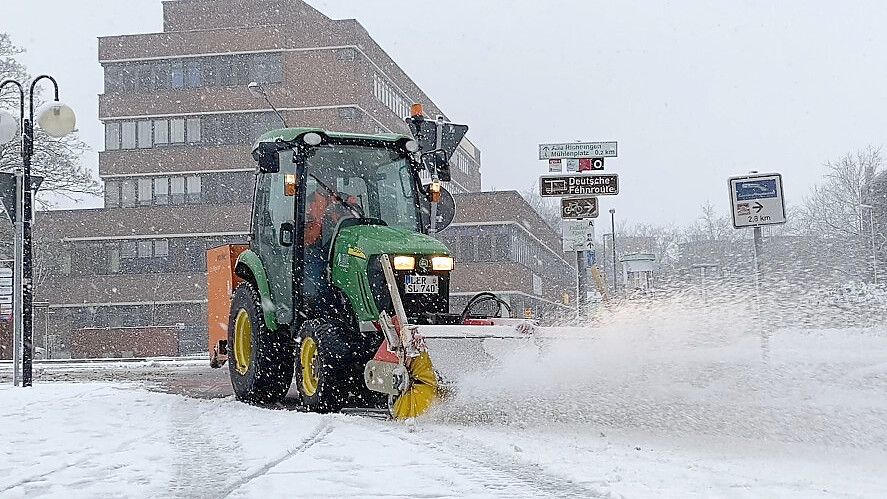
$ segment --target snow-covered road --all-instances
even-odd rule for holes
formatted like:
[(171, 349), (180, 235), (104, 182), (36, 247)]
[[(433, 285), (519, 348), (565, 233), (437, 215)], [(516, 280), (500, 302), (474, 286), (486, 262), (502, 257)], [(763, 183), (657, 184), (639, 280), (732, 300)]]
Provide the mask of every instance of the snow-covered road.
[(151, 392), (128, 385), (53, 383), (26, 390), (0, 389), (0, 416), (5, 444), (0, 452), (0, 497), (137, 497), (154, 496), (193, 497), (664, 497), (710, 496), (757, 497), (879, 496), (885, 492), (884, 451), (711, 437), (671, 437), (578, 424), (500, 426), (496, 424), (468, 426), (430, 421), (402, 424), (353, 415), (321, 415), (249, 407), (229, 399), (203, 400)]
[(503, 359), (499, 367), (461, 377), (458, 392), (428, 415), (407, 424), (357, 415), (322, 415), (299, 412), (292, 405), (276, 410), (246, 406), (228, 396), (224, 374), (194, 362), (44, 367), (32, 389), (0, 388), (0, 497), (521, 497), (887, 497), (887, 330), (855, 328), (830, 329), (798, 328), (771, 330), (764, 336), (748, 324), (748, 314), (731, 315), (722, 309), (703, 313), (672, 308), (663, 311), (645, 310), (597, 324), (581, 342), (560, 341), (545, 345), (542, 352), (520, 351)]

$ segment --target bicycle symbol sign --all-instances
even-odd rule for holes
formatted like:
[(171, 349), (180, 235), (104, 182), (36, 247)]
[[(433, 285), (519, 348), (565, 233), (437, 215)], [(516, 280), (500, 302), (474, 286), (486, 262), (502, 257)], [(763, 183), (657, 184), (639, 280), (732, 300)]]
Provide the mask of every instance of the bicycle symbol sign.
[(573, 219), (598, 218), (598, 201), (596, 197), (578, 197), (574, 198), (561, 198), (561, 213), (562, 219)]

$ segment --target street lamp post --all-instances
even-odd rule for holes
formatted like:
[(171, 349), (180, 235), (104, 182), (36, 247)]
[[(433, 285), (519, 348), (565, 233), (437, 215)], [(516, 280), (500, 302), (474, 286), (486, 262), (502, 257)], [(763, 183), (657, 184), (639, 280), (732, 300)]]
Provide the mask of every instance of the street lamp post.
[(878, 272), (876, 248), (874, 218), (874, 206), (867, 204), (858, 205), (862, 208), (868, 209), (870, 214), (870, 222), (871, 244), (872, 257), (873, 277), (873, 283), (876, 287), (878, 284)]
[[(45, 79), (52, 82), (54, 91), (54, 100), (41, 107), (37, 116), (37, 123), (49, 136), (60, 138), (72, 132), (76, 125), (76, 118), (72, 109), (59, 101), (59, 91), (57, 81), (49, 75), (40, 75), (31, 82), (28, 95), (29, 107), (29, 114), (25, 116), (25, 90), (23, 85), (15, 80), (4, 80), (0, 85), (0, 92), (9, 85), (17, 87), (19, 94), (21, 126), (17, 129), (7, 124), (17, 123), (14, 117), (6, 111), (0, 111), (0, 143), (7, 143), (14, 139), (17, 134), (21, 134), (21, 153), (23, 164), (17, 179), (15, 223), (16, 227), (15, 298), (16, 303), (14, 321), (16, 339), (21, 338), (21, 384), (26, 387), (32, 385), (33, 335), (33, 312), (32, 245), (31, 234), (33, 193), (32, 188), (31, 162), (34, 151), (34, 123), (35, 119), (34, 94), (37, 83)], [(18, 372), (18, 364), (16, 361), (13, 371)]]
[(611, 227), (612, 249), (613, 274), (614, 286), (613, 288), (615, 297), (618, 290), (616, 267), (617, 258), (616, 255), (616, 248), (615, 225), (615, 210), (616, 209), (612, 208), (608, 210), (611, 215)]
[(284, 127), (288, 126), (284, 118), (277, 108), (273, 104), (263, 86), (259, 82), (252, 81), (247, 86), (248, 90), (253, 98), (263, 98), (275, 113), (282, 123)]

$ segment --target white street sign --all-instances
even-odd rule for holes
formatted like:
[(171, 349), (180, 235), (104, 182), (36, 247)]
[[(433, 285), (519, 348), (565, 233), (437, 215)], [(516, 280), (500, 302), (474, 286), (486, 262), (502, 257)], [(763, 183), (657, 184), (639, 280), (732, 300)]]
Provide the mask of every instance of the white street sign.
[(561, 159), (549, 159), (549, 172), (553, 172), (558, 173), (562, 172), (563, 167)]
[(617, 157), (617, 141), (603, 141), (601, 142), (583, 142), (544, 144), (539, 144), (539, 159), (542, 160), (553, 158), (592, 158)]
[(11, 277), (0, 277), (0, 288), (13, 286), (13, 278)]
[(563, 252), (584, 251), (590, 251), (594, 250), (594, 221), (590, 219), (584, 219), (580, 220), (562, 220), (563, 234)]
[(13, 269), (8, 268), (4, 267), (0, 267), (0, 278), (6, 277), (10, 277), (10, 279), (13, 275)]
[(733, 227), (738, 228), (786, 223), (786, 219), (781, 174), (755, 174), (729, 178), (729, 185), (732, 208)]
[(12, 302), (12, 296), (10, 295), (6, 295), (8, 296), (0, 296), (0, 304), (11, 304)]

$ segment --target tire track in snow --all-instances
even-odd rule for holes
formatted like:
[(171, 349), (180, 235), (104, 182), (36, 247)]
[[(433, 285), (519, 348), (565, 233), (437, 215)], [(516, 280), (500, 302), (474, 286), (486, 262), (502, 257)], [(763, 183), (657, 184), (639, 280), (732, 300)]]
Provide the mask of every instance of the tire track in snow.
[[(20, 486), (24, 486), (41, 482), (45, 482), (47, 477), (84, 464), (96, 458), (98, 454), (90, 454), (74, 461), (55, 468), (37, 473), (21, 479), (13, 483), (5, 485), (0, 485), (0, 495)], [(144, 439), (144, 435), (122, 442), (113, 452), (118, 452), (131, 446)]]
[(473, 441), (468, 441), (463, 437), (450, 431), (438, 433), (442, 438), (433, 440), (421, 435), (437, 431), (432, 427), (424, 427), (415, 432), (408, 429), (389, 426), (385, 428), (374, 427), (370, 421), (355, 418), (354, 423), (365, 428), (372, 428), (372, 431), (382, 431), (410, 445), (434, 451), (440, 461), (471, 481), (484, 487), (489, 493), (502, 497), (608, 498), (614, 496), (610, 492), (588, 487), (562, 476), (547, 471), (543, 466), (514, 457)]
[(243, 477), (218, 492), (218, 497), (228, 497), (238, 489), (250, 482), (266, 474), (276, 466), (306, 451), (324, 439), (333, 429), (333, 425), (332, 421), (325, 421), (320, 424), (298, 445), (291, 449), (281, 456), (261, 466), (258, 470)]
[(173, 475), (167, 489), (167, 494), (173, 497), (184, 497), (193, 498), (214, 497), (219, 493), (214, 487), (221, 473), (238, 475), (244, 470), (227, 458), (232, 451), (231, 446), (239, 448), (240, 443), (235, 434), (219, 430), (216, 434), (211, 434), (220, 419), (217, 414), (220, 407), (216, 406), (211, 410), (206, 412), (205, 405), (195, 405), (185, 398), (177, 398), (170, 408), (170, 433), (169, 438), (173, 453), (172, 471)]

